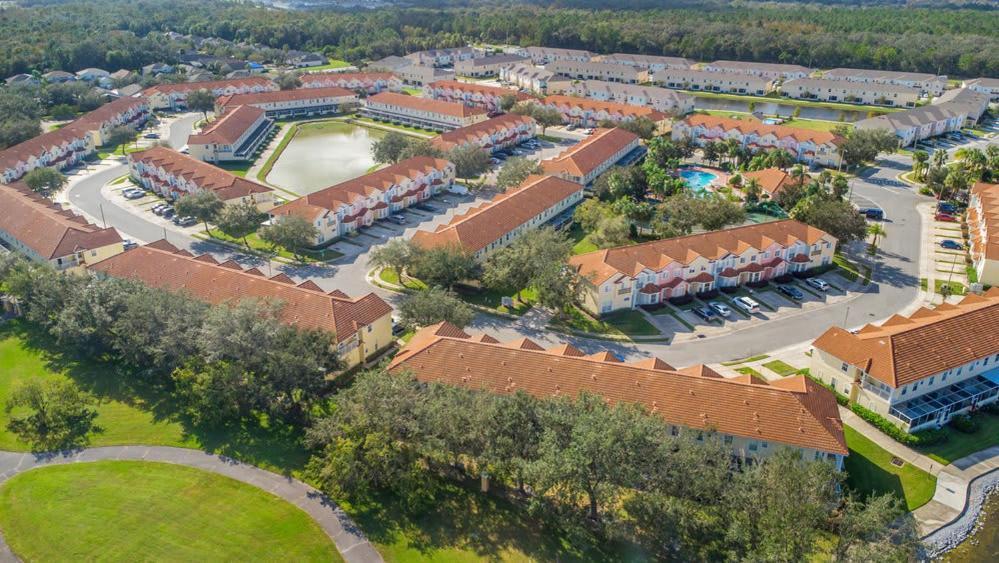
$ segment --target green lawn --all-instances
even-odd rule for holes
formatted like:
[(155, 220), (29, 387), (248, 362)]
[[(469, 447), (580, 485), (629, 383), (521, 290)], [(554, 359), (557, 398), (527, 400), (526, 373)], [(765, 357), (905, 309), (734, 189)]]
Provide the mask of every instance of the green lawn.
[(578, 308), (573, 307), (566, 317), (553, 319), (552, 324), (558, 327), (597, 334), (619, 336), (656, 336), (662, 334), (649, 322), (640, 311), (628, 309), (614, 312), (595, 318)]
[(844, 425), (844, 431), (850, 454), (845, 461), (845, 469), (847, 473), (847, 485), (862, 495), (881, 494), (888, 492), (894, 493), (905, 500), (908, 510), (913, 510), (928, 502), (933, 496), (936, 485), (936, 478), (928, 473), (907, 463), (900, 467), (895, 466), (891, 462), (893, 456), (888, 452), (849, 426)]
[(870, 283), (871, 268), (864, 264), (858, 264), (850, 260), (840, 253), (836, 253), (833, 258), (833, 262), (840, 270), (841, 275), (849, 281), (856, 281), (861, 275), (864, 284)]
[(318, 71), (331, 70), (344, 68), (352, 65), (349, 62), (341, 60), (335, 59), (328, 59), (329, 62), (325, 65), (308, 67), (303, 70), (310, 71)]
[(5, 539), (20, 558), (31, 561), (152, 561), (213, 561), (231, 560), (342, 561), (335, 547), (316, 522), (302, 510), (256, 487), (216, 474), (173, 464), (132, 461), (108, 461), (47, 467), (20, 474), (0, 488), (0, 521)]
[(760, 372), (749, 366), (745, 366), (736, 369), (735, 371), (741, 374), (745, 375), (749, 375), (755, 378), (758, 378), (765, 381), (765, 379)]
[(834, 128), (842, 126), (852, 127), (852, 124), (835, 121), (831, 121), (799, 118), (793, 118), (782, 124), (787, 126), (818, 131), (832, 131)]
[(750, 362), (757, 361), (768, 358), (770, 356), (766, 354), (761, 354), (745, 358), (726, 362), (722, 362), (721, 365), (726, 366), (732, 366)]
[(390, 284), (399, 286), (400, 285), (412, 290), (421, 290), (427, 288), (426, 284), (418, 279), (407, 277), (404, 283), (401, 283), (398, 273), (391, 269), (385, 268), (379, 272), (379, 278), (383, 281)]
[(574, 223), (567, 234), (574, 243), (572, 250), (572, 254), (575, 255), (582, 254), (599, 250), (599, 247), (591, 241), (587, 233), (583, 231), (579, 225)]
[[(308, 249), (300, 252), (303, 262), (322, 262), (334, 260), (343, 257), (342, 253), (327, 248), (315, 250)], [(257, 233), (252, 233), (245, 238), (251, 250), (267, 254), (273, 252), (270, 244), (262, 240)], [(208, 232), (208, 237), (235, 244), (244, 249), (247, 248), (243, 240), (231, 237), (214, 228)], [(277, 256), (290, 260), (295, 260), (294, 253), (282, 247), (278, 247)], [(194, 235), (200, 238), (207, 238), (203, 231)]]
[(780, 360), (775, 360), (761, 364), (762, 366), (777, 374), (782, 377), (788, 376), (797, 373), (798, 369)]
[(920, 452), (943, 464), (949, 464), (963, 457), (999, 444), (999, 415), (993, 415), (986, 413), (977, 414), (975, 420), (979, 423), (980, 427), (976, 433), (968, 434), (957, 431), (950, 427), (945, 427), (947, 431), (947, 439), (940, 443), (919, 449)]
[[(457, 293), (460, 298), (469, 303), (495, 310), (501, 313), (517, 315), (522, 315), (528, 311), (536, 301), (537, 295), (534, 290), (526, 289), (520, 292), (519, 298), (514, 294), (506, 294), (498, 291), (485, 289), (479, 290), (458, 288)], [(515, 305), (512, 309), (502, 305), (502, 297), (512, 297)]]
[(214, 166), (221, 168), (239, 177), (245, 177), (253, 163), (252, 161), (240, 161), (238, 162), (230, 162), (214, 163)]
[(418, 97), (423, 95), (423, 91), (421, 88), (417, 88), (405, 86), (401, 89), (405, 92), (413, 96), (417, 96)]
[(964, 295), (966, 288), (964, 284), (956, 281), (949, 281), (941, 279), (935, 279), (935, 292), (938, 294), (942, 294), (942, 288), (949, 285), (951, 290), (951, 295)]
[(689, 90), (685, 90), (685, 92), (696, 97), (725, 99), (748, 102), (779, 103), (789, 105), (807, 107), (817, 107), (862, 112), (873, 111), (881, 113), (890, 113), (902, 110), (899, 108), (859, 105), (843, 103), (801, 100), (776, 96), (755, 96), (719, 93)]

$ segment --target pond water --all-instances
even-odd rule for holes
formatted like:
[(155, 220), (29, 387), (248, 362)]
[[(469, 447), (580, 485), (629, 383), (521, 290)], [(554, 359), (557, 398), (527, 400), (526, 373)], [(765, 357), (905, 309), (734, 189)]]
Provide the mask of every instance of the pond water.
[[(755, 101), (754, 111), (761, 112), (766, 115), (779, 115), (785, 117), (791, 117), (796, 108), (800, 108), (799, 117), (806, 119), (814, 119), (832, 121), (839, 121), (841, 116), (844, 122), (855, 122), (867, 117), (867, 111), (833, 109), (824, 107), (804, 106), (797, 106), (783, 103)], [(721, 98), (695, 97), (695, 109), (718, 110), (740, 112), (749, 112), (749, 100), (745, 101)]]
[(981, 526), (976, 533), (970, 536), (956, 548), (943, 555), (942, 560), (948, 563), (974, 563), (999, 560), (999, 494), (993, 493), (983, 507), (983, 511), (979, 516)]
[(297, 133), (276, 161), (266, 179), (273, 184), (301, 195), (305, 195), (341, 182), (363, 175), (376, 164), (372, 157), (372, 146), (375, 141), (383, 137), (385, 133), (379, 130), (341, 122), (326, 122), (301, 125)]

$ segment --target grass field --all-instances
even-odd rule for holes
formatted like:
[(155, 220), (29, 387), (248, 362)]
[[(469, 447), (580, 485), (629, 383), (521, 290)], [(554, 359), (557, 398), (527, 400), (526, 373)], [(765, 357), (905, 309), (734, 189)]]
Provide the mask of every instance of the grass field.
[[(331, 249), (322, 249), (316, 250), (306, 249), (299, 252), (303, 262), (322, 262), (334, 260), (343, 257), (343, 254)], [(250, 249), (258, 252), (268, 254), (272, 252), (272, 248), (270, 244), (261, 239), (257, 233), (253, 233), (245, 237)], [(216, 228), (209, 231), (207, 235), (211, 238), (235, 244), (245, 250), (246, 246), (243, 240), (231, 237), (223, 233)], [(294, 261), (295, 257), (292, 252), (280, 246), (277, 250), (277, 256)], [(197, 234), (203, 235), (199, 238), (206, 238), (203, 231)]]
[(573, 330), (603, 335), (622, 336), (656, 336), (661, 334), (658, 329), (646, 320), (641, 312), (629, 309), (611, 313), (595, 318), (575, 307), (568, 312), (568, 318), (553, 319), (552, 324), (557, 327)]
[(93, 560), (129, 561), (148, 560), (199, 561), (246, 560), (333, 561), (342, 560), (328, 537), (306, 513), (279, 498), (257, 488), (217, 474), (172, 464), (126, 461), (107, 461), (40, 468), (14, 477), (0, 489), (0, 521), (5, 539), (22, 559), (30, 561)]
[(999, 416), (982, 413), (975, 418), (981, 426), (976, 433), (968, 434), (957, 431), (950, 427), (946, 427), (949, 437), (944, 442), (923, 448), (918, 448), (920, 452), (943, 464), (949, 464), (963, 457), (999, 444)]
[(394, 270), (387, 268), (383, 268), (379, 273), (379, 278), (386, 283), (405, 287), (412, 290), (420, 290), (428, 288), (425, 283), (415, 278), (406, 278), (405, 282), (400, 282), (399, 274)]
[(780, 360), (774, 360), (762, 364), (762, 366), (782, 377), (788, 376), (797, 373), (798, 369)]
[(926, 503), (932, 498), (936, 485), (936, 478), (926, 472), (907, 463), (900, 467), (895, 466), (891, 462), (893, 456), (888, 452), (852, 428), (844, 425), (844, 431), (850, 454), (845, 461), (845, 469), (847, 473), (847, 485), (862, 495), (877, 494), (891, 492), (904, 499), (908, 510), (913, 510)]
[(329, 62), (325, 65), (316, 66), (310, 67), (305, 68), (304, 70), (309, 71), (316, 71), (333, 70), (347, 67), (351, 66), (349, 62), (341, 60), (335, 59), (328, 59)]
[(888, 113), (900, 111), (900, 108), (892, 108), (888, 107), (859, 105), (843, 103), (800, 100), (777, 96), (773, 97), (759, 96), (754, 96), (697, 91), (683, 91), (696, 97), (726, 99), (745, 102), (754, 102), (777, 103), (794, 106), (809, 107), (818, 107), (841, 110), (864, 112), (873, 111), (881, 113)]

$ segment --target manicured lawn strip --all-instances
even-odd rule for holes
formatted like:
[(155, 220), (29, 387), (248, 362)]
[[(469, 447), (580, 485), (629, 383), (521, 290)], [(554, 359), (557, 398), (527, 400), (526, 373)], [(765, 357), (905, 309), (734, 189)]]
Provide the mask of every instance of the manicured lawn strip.
[[(327, 248), (315, 250), (307, 249), (300, 252), (303, 257), (305, 262), (319, 262), (335, 260), (344, 257), (342, 253)], [(272, 253), (272, 248), (270, 244), (262, 240), (257, 233), (253, 233), (247, 236), (247, 241), (251, 250), (266, 254)], [(216, 228), (209, 230), (208, 237), (238, 245), (245, 250), (246, 246), (242, 239), (233, 238), (223, 233)], [(290, 260), (295, 260), (294, 254), (290, 251), (280, 246), (277, 252), (277, 256)], [(203, 235), (198, 238), (205, 238), (204, 232), (194, 234), (194, 236)]]
[(831, 102), (820, 102), (781, 97), (780, 96), (772, 97), (743, 95), (687, 90), (682, 91), (696, 97), (728, 99), (736, 101), (774, 103), (806, 107), (816, 107), (863, 112), (872, 111), (885, 113), (898, 112), (899, 108), (859, 105)]
[(894, 493), (905, 500), (908, 510), (913, 510), (926, 503), (932, 498), (936, 485), (936, 478), (926, 472), (907, 463), (900, 468), (891, 464), (892, 455), (888, 452), (849, 426), (844, 425), (844, 431), (850, 454), (845, 461), (845, 468), (847, 475), (847, 485), (862, 495), (881, 494), (888, 492)]
[(838, 127), (846, 126), (852, 129), (852, 124), (843, 122), (800, 118), (793, 118), (783, 123), (783, 125), (810, 130), (826, 132), (831, 131)]
[(578, 308), (574, 307), (567, 313), (568, 317), (557, 317), (552, 320), (553, 325), (567, 329), (598, 334), (624, 336), (653, 336), (662, 334), (653, 325), (648, 322), (640, 312), (631, 309), (610, 313), (597, 319)]
[(627, 310), (609, 314), (604, 316), (605, 322), (616, 328), (625, 334), (635, 336), (652, 336), (661, 334), (659, 330), (648, 321), (641, 312), (634, 310)]
[(999, 444), (999, 416), (986, 413), (977, 414), (975, 419), (980, 426), (977, 432), (970, 434), (962, 433), (950, 427), (945, 427), (948, 433), (947, 439), (940, 443), (917, 449), (922, 453), (943, 464), (949, 464), (968, 455)]
[(415, 290), (422, 290), (427, 288), (426, 284), (418, 279), (407, 277), (405, 281), (401, 282), (398, 273), (391, 269), (383, 268), (379, 274), (379, 278), (384, 282), (398, 286), (402, 286), (408, 289)]
[(240, 162), (232, 162), (214, 163), (213, 165), (228, 171), (239, 177), (245, 177), (253, 163), (252, 161), (242, 161)]
[(260, 489), (220, 475), (178, 465), (130, 461), (102, 461), (41, 468), (15, 476), (0, 489), (0, 519), (5, 539), (22, 559), (40, 561), (71, 560), (252, 560), (341, 561), (338, 551), (316, 522), (302, 510)]
[(847, 280), (852, 282), (861, 277), (864, 285), (870, 283), (871, 268), (865, 264), (857, 264), (850, 260), (840, 253), (836, 253), (833, 258), (833, 262), (841, 271), (841, 273)]
[(328, 63), (324, 65), (308, 67), (304, 69), (308, 72), (315, 71), (320, 71), (338, 69), (347, 67), (352, 65), (349, 62), (341, 60), (335, 59), (328, 59)]
[(736, 369), (737, 372), (744, 375), (748, 375), (765, 380), (760, 372), (751, 367), (745, 366)]
[(410, 95), (418, 97), (423, 95), (423, 91), (421, 88), (417, 88), (405, 86), (401, 89)]
[(757, 361), (764, 359), (769, 358), (769, 355), (765, 354), (761, 354), (745, 358), (726, 362), (722, 362), (721, 365), (726, 366), (733, 366), (745, 363)]
[(953, 281), (948, 282), (947, 280), (935, 279), (935, 293), (942, 294), (942, 288), (949, 285), (951, 289), (951, 295), (964, 295), (966, 289), (965, 285), (959, 282)]
[(777, 374), (782, 377), (788, 376), (796, 373), (800, 370), (780, 360), (774, 360), (762, 364), (762, 366)]
[[(528, 311), (536, 300), (536, 291), (529, 289), (521, 290), (519, 299), (515, 294), (508, 295), (498, 291), (487, 289), (481, 289), (458, 287), (456, 291), (460, 298), (471, 304), (495, 310), (502, 313), (517, 315), (522, 315)], [(511, 309), (502, 305), (502, 297), (512, 297), (515, 308)]]

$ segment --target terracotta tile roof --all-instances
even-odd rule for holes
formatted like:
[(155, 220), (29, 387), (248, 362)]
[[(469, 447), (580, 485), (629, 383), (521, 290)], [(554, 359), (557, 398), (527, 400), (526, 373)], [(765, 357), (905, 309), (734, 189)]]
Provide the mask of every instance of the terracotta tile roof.
[(492, 200), (472, 209), (461, 215), (455, 215), (448, 224), (439, 225), (434, 232), (419, 230), (412, 237), (412, 242), (426, 248), (454, 245), (462, 247), (466, 252), (475, 253), (501, 238), (509, 232), (574, 194), (582, 190), (581, 185), (553, 176), (531, 175), (518, 187), (496, 196)]
[(389, 81), (397, 77), (392, 73), (386, 72), (357, 72), (353, 73), (311, 73), (300, 76), (301, 83), (303, 88), (313, 88), (327, 84), (345, 84), (353, 81), (366, 82)]
[(756, 179), (763, 192), (772, 197), (784, 187), (792, 182), (791, 176), (786, 172), (777, 168), (769, 168), (757, 171), (742, 172), (742, 176), (743, 180), (742, 184), (743, 188), (748, 184), (748, 180)]
[(265, 110), (251, 105), (243, 105), (231, 109), (210, 123), (199, 133), (189, 135), (188, 145), (199, 145), (212, 144), (233, 145), (237, 143), (239, 139), (251, 129), (258, 120), (265, 116)]
[(376, 103), (419, 111), (462, 118), (478, 115), (484, 115), (488, 112), (482, 108), (470, 107), (460, 103), (448, 102), (390, 92), (382, 92), (367, 98), (368, 103)]
[[(972, 196), (981, 202), (981, 214), (974, 208), (969, 208), (968, 216), (971, 238), (971, 252), (974, 257), (983, 256), (989, 260), (999, 260), (999, 184), (990, 184), (978, 181), (971, 189)], [(979, 232), (984, 226), (985, 234), (984, 239)]]
[(101, 127), (101, 125), (112, 120), (117, 116), (144, 105), (148, 103), (145, 97), (122, 97), (109, 102), (93, 110), (82, 116), (71, 124), (75, 126), (84, 125), (91, 125), (93, 130)]
[(485, 85), (474, 83), (469, 83), (452, 80), (441, 80), (430, 83), (427, 88), (433, 89), (446, 89), (497, 97), (502, 97), (508, 95), (513, 95), (519, 101), (527, 100), (532, 97), (513, 89)]
[(552, 159), (546, 160), (541, 163), (544, 172), (550, 174), (566, 173), (572, 176), (580, 178), (584, 177), (606, 162), (621, 150), (638, 141), (639, 137), (633, 133), (619, 128), (597, 128), (594, 133)]
[(739, 131), (742, 135), (753, 134), (760, 136), (772, 134), (779, 139), (789, 137), (799, 142), (810, 141), (816, 144), (838, 144), (844, 140), (837, 135), (827, 131), (817, 131), (781, 125), (767, 125), (756, 119), (736, 119), (704, 114), (694, 114), (685, 118), (684, 122), (689, 126), (694, 127), (699, 126), (707, 128), (719, 127), (726, 131), (733, 130)]
[(969, 295), (957, 305), (941, 305), (933, 309), (922, 308), (908, 317), (896, 315), (880, 325), (867, 325), (855, 334), (838, 327), (831, 328), (813, 342), (813, 346), (868, 373), (872, 377), (894, 388), (911, 383), (984, 357), (999, 353), (999, 288), (994, 288), (983, 296)]
[(251, 195), (272, 192), (271, 188), (237, 176), (227, 171), (165, 147), (154, 147), (146, 150), (130, 154), (129, 158), (130, 162), (141, 162), (161, 168), (173, 176), (180, 177), (197, 185), (200, 189), (213, 191), (219, 195), (220, 199), (226, 201)]
[(265, 78), (257, 76), (251, 77), (205, 81), (155, 85), (148, 88), (143, 92), (146, 96), (156, 93), (164, 94), (179, 93), (186, 93), (202, 89), (211, 91), (222, 90), (229, 88), (247, 88), (262, 87), (272, 89), (277, 89), (276, 85), (271, 81)]
[(398, 353), (389, 366), (390, 371), (410, 373), (419, 381), (440, 383), (496, 393), (511, 393), (520, 390), (540, 398), (575, 397), (582, 392), (597, 394), (613, 403), (624, 402), (640, 404), (660, 416), (668, 423), (694, 429), (710, 429), (725, 434), (839, 454), (848, 454), (835, 398), (831, 392), (799, 375), (780, 385), (730, 380), (697, 366), (679, 371), (652, 359), (629, 364), (602, 353), (584, 357), (562, 353), (562, 347), (544, 350), (478, 341), (461, 331), (444, 331), (437, 326), (422, 330)]
[(282, 102), (309, 100), (317, 100), (321, 98), (331, 98), (348, 97), (356, 100), (356, 95), (353, 91), (337, 87), (322, 87), (320, 88), (304, 88), (253, 93), (225, 95), (219, 97), (216, 101), (216, 106), (224, 111), (243, 105), (248, 105), (252, 106)]
[(616, 113), (629, 118), (645, 117), (655, 122), (659, 122), (669, 118), (666, 115), (647, 106), (640, 106), (562, 95), (552, 95), (544, 98), (543, 103), (550, 106), (557, 106), (576, 107), (593, 112), (603, 111), (610, 114)]
[(217, 304), (244, 299), (270, 300), (282, 304), (281, 316), (284, 322), (303, 329), (321, 329), (336, 334), (338, 340), (344, 340), (363, 327), (391, 313), (391, 307), (383, 300), (373, 293), (354, 299), (336, 296), (271, 278), (267, 279), (241, 269), (212, 264), (180, 253), (168, 243), (161, 241), (155, 244), (137, 247), (90, 266), (92, 270), (115, 277), (139, 280), (150, 286), (172, 291), (184, 291), (196, 298), (212, 304)]
[(21, 183), (0, 186), (0, 229), (19, 241), (44, 259), (49, 260), (69, 256), (79, 251), (97, 249), (123, 241), (114, 228), (100, 228), (32, 191)]
[(616, 247), (573, 256), (569, 262), (584, 277), (597, 285), (616, 275), (635, 276), (645, 269), (659, 271), (675, 261), (685, 266), (700, 257), (710, 260), (720, 259), (729, 254), (741, 254), (750, 248), (761, 250), (775, 243), (788, 247), (800, 240), (810, 245), (824, 238), (835, 244), (836, 239), (824, 231), (793, 220), (782, 220), (654, 241), (635, 245)]
[(471, 143), (476, 143), (484, 137), (491, 137), (495, 134), (529, 124), (533, 128), (535, 121), (532, 117), (513, 114), (504, 114), (493, 118), (464, 127), (458, 128), (444, 133), (433, 139), (432, 143), (441, 150), (446, 151)]

